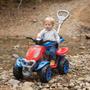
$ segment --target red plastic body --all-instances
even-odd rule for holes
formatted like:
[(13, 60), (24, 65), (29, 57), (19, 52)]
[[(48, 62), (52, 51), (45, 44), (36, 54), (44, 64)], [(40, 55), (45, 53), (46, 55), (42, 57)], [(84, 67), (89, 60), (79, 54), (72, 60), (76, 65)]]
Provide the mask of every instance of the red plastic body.
[(47, 49), (43, 46), (35, 45), (29, 48), (27, 53), (26, 54), (26, 58), (25, 56), (26, 60), (33, 60), (37, 61), (41, 59), (43, 56), (46, 50)]
[[(28, 50), (26, 54), (26, 57), (25, 57), (27, 61), (33, 60), (37, 61), (41, 59), (45, 56), (46, 48), (44, 46), (34, 45), (35, 46), (31, 46)], [(58, 49), (56, 52), (56, 54), (57, 56), (64, 55), (68, 52), (69, 49), (66, 47), (65, 47)], [(56, 64), (52, 66), (50, 67), (52, 68), (56, 68), (57, 66), (57, 64)], [(47, 58), (48, 58), (48, 57), (47, 56)]]
[[(56, 55), (60, 56), (61, 55), (65, 55), (67, 53), (69, 49), (66, 47), (62, 47), (64, 48), (61, 48), (56, 51)], [(55, 65), (52, 65), (51, 68), (57, 68), (57, 64), (55, 62)]]

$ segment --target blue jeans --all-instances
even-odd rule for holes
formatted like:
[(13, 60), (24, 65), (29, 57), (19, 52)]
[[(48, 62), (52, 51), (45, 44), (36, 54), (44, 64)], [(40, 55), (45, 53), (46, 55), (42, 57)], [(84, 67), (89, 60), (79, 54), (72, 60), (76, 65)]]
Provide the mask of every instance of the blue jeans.
[(56, 50), (57, 50), (55, 46), (51, 46), (49, 49), (50, 54), (50, 58), (53, 59), (55, 59), (56, 54)]
[(55, 41), (49, 41), (52, 42), (48, 44), (46, 43), (45, 47), (46, 45), (47, 50), (49, 53), (51, 59), (55, 59), (56, 53), (56, 51), (58, 47), (58, 43)]

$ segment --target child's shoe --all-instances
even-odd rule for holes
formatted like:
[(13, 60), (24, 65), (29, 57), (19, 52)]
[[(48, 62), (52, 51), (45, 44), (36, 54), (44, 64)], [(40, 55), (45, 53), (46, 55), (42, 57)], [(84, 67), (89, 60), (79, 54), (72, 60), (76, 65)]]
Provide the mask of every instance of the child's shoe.
[(55, 64), (55, 60), (51, 60), (50, 62), (50, 66), (56, 65)]

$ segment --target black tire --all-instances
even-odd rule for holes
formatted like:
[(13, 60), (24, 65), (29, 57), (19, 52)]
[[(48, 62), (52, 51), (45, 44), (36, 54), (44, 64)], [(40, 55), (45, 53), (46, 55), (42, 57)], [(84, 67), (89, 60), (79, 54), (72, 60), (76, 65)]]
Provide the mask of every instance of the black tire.
[(58, 61), (58, 69), (57, 67), (59, 74), (64, 74), (68, 73), (69, 69), (69, 64), (68, 60), (63, 57), (60, 57)]
[(13, 69), (13, 73), (16, 79), (18, 80), (23, 79), (22, 70), (22, 68), (19, 68), (18, 66), (18, 68), (14, 66)]
[(44, 66), (38, 73), (40, 77), (41, 82), (46, 83), (50, 80), (51, 80), (52, 74), (52, 73), (51, 69), (49, 65), (45, 66)]

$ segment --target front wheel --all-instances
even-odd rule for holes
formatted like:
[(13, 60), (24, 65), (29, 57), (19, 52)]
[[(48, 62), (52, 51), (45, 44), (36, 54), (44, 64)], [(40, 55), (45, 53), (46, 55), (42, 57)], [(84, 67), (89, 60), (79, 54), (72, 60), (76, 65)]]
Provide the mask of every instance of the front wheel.
[(13, 69), (13, 73), (16, 79), (18, 80), (23, 78), (22, 72), (22, 68), (21, 68), (14, 66)]
[(51, 69), (49, 65), (47, 65), (43, 67), (39, 72), (39, 74), (41, 82), (45, 83), (49, 81), (50, 79), (51, 81), (52, 73)]
[(68, 73), (69, 69), (69, 61), (63, 57), (61, 58), (59, 58), (58, 65), (58, 71), (60, 74), (64, 74)]

